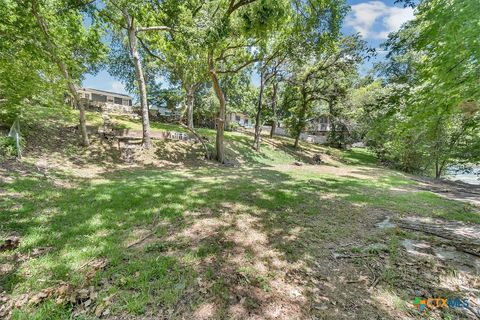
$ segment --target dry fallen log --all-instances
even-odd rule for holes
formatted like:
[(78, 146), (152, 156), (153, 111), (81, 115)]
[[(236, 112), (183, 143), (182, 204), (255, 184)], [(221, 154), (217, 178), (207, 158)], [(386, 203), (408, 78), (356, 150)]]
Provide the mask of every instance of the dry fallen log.
[(459, 250), (475, 256), (480, 257), (480, 227), (475, 225), (469, 225), (458, 222), (435, 219), (419, 218), (410, 218), (409, 220), (405, 219), (398, 222), (398, 226), (404, 229), (416, 231), (436, 236), (451, 241), (450, 245), (454, 246)]

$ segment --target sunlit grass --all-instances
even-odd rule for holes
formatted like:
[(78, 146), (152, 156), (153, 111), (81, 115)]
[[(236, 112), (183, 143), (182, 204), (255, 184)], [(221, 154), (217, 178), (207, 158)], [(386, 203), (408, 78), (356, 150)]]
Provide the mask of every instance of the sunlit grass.
[[(280, 169), (278, 164), (291, 164), (299, 155), (264, 143), (260, 153), (252, 151), (250, 136), (236, 132), (227, 132), (227, 158), (243, 160), (244, 165), (240, 167), (205, 166), (194, 169), (141, 168), (117, 169), (87, 180), (52, 170), (47, 175), (8, 173), (9, 182), (0, 182), (0, 190), (5, 193), (0, 202), (0, 234), (1, 238), (14, 232), (21, 236), (21, 246), (13, 252), (0, 252), (0, 263), (7, 261), (15, 254), (29, 255), (34, 249), (46, 248), (45, 253), (20, 264), (12, 271), (0, 276), (0, 290), (17, 297), (25, 292), (35, 292), (63, 281), (76, 285), (84, 282), (85, 274), (78, 269), (91, 259), (106, 258), (109, 266), (97, 274), (92, 283), (105, 296), (114, 296), (113, 313), (125, 313), (132, 316), (144, 314), (149, 308), (167, 310), (186, 300), (193, 305), (201, 302), (203, 296), (193, 293), (198, 277), (212, 282), (206, 294), (224, 301), (229, 299), (229, 284), (222, 273), (212, 266), (202, 269), (196, 268), (199, 262), (216, 258), (221, 260), (225, 251), (234, 249), (234, 242), (221, 241), (217, 233), (195, 246), (184, 239), (168, 240), (168, 236), (187, 230), (195, 221), (195, 214), (217, 217), (227, 214), (255, 218), (256, 227), (264, 233), (271, 246), (290, 262), (318, 254), (316, 243), (335, 243), (350, 236), (359, 228), (358, 222), (369, 218), (373, 210), (402, 216), (413, 215), (431, 216), (480, 223), (480, 216), (473, 208), (462, 203), (445, 199), (427, 191), (420, 192), (409, 189), (415, 183), (403, 174), (382, 168), (372, 168), (376, 161), (369, 152), (361, 149), (344, 151), (301, 143), (315, 152), (327, 153), (340, 160), (338, 166), (355, 167), (364, 177), (324, 173), (292, 167)], [(48, 301), (38, 306), (15, 311), (14, 319), (63, 319), (71, 316), (71, 307)], [(235, 269), (242, 279), (266, 291), (270, 290), (270, 273), (258, 274), (249, 264)], [(129, 246), (140, 234), (153, 228), (153, 241), (137, 248)], [(59, 115), (44, 109), (42, 116), (55, 116), (66, 124), (77, 121), (71, 110)], [(135, 129), (141, 123), (114, 117), (118, 124)], [(180, 130), (179, 126), (151, 123), (156, 130)], [(256, 259), (253, 248), (247, 248), (244, 259), (253, 264)], [(209, 138), (212, 146), (215, 131), (201, 128), (200, 133)], [(293, 141), (289, 138), (281, 137), (275, 139), (285, 148)], [(88, 113), (90, 123), (101, 121), (99, 114)], [(61, 188), (55, 182), (70, 182)], [(395, 279), (394, 274), (386, 274), (387, 279)], [(290, 236), (289, 242), (283, 236)], [(218, 233), (227, 231), (220, 228)]]

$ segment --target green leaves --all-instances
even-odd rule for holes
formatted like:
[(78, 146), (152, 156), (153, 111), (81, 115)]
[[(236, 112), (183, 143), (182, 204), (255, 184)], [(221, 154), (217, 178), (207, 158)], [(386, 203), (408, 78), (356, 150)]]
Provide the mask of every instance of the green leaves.
[(276, 0), (261, 0), (255, 2), (240, 13), (244, 32), (249, 35), (258, 38), (266, 34), (270, 34), (276, 30), (282, 29), (287, 22), (286, 18), (291, 14), (290, 11), (289, 2), (284, 0), (280, 1)]
[[(24, 104), (33, 103), (56, 103), (63, 102), (65, 89), (58, 88), (65, 88), (61, 73), (47, 48), (46, 41), (32, 13), (32, 3), (28, 1), (21, 1), (1, 0), (0, 9), (0, 32), (2, 36), (0, 43), (0, 108), (9, 113), (18, 113)], [(75, 82), (79, 83), (81, 78), (85, 72), (95, 70), (98, 63), (105, 55), (106, 48), (101, 44), (100, 39), (102, 35), (93, 23), (88, 29), (83, 24), (82, 6), (78, 6), (78, 1), (56, 0), (38, 1), (38, 10), (47, 23), (49, 35), (59, 57), (65, 61), (67, 68)], [(62, 11), (58, 8), (67, 8)]]
[(288, 86), (284, 98), (284, 104), (290, 115), (286, 123), (294, 137), (299, 137), (300, 133), (305, 130), (308, 120), (319, 116), (318, 109), (327, 104), (329, 108), (329, 118), (333, 121), (339, 121), (338, 105), (345, 99), (348, 88), (352, 85), (351, 76), (356, 74), (357, 63), (361, 61), (364, 45), (357, 37), (343, 37), (335, 41), (333, 46), (329, 45), (311, 50), (305, 50), (301, 56), (294, 56), (290, 58), (287, 82)]
[[(415, 18), (388, 40), (387, 46), (390, 50), (388, 63), (383, 69), (388, 87), (395, 88), (386, 109), (390, 109), (374, 127), (385, 128), (383, 137), (376, 141), (378, 146), (383, 149), (385, 156), (405, 169), (412, 171), (432, 172), (438, 177), (449, 164), (458, 161), (479, 161), (480, 150), (472, 149), (480, 137), (479, 114), (480, 91), (478, 87), (480, 75), (480, 33), (478, 13), (480, 9), (479, 1), (461, 0), (424, 0), (418, 5)], [(470, 148), (473, 152), (463, 152)], [(390, 124), (386, 127), (379, 123)]]

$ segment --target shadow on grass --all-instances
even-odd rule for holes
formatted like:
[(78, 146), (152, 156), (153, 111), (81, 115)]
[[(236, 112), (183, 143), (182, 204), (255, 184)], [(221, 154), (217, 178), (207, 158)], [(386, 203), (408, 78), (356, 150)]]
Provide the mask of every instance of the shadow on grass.
[[(90, 258), (105, 257), (109, 260), (108, 268), (97, 276), (96, 284), (105, 295), (115, 295), (115, 312), (127, 312), (131, 314), (154, 314), (169, 317), (190, 315), (195, 318), (237, 316), (241, 318), (274, 316), (280, 305), (282, 318), (299, 318), (324, 312), (316, 309), (312, 301), (320, 281), (305, 282), (305, 268), (315, 266), (317, 260), (329, 256), (331, 245), (350, 238), (358, 241), (365, 237), (365, 231), (378, 217), (372, 209), (390, 207), (401, 198), (384, 192), (390, 181), (376, 182), (362, 179), (314, 176), (307, 180), (297, 179), (291, 174), (263, 168), (204, 168), (179, 171), (132, 169), (104, 174), (100, 179), (80, 181), (67, 188), (57, 188), (50, 179), (18, 175), (13, 182), (0, 185), (6, 195), (0, 206), (0, 222), (2, 235), (17, 231), (23, 239), (17, 252), (28, 253), (39, 247), (52, 248), (46, 254), (26, 262), (1, 277), (0, 290), (15, 295), (48, 287), (60, 280), (80, 284), (85, 277), (77, 268)], [(351, 295), (365, 304), (357, 314), (383, 313), (367, 302), (369, 297), (364, 288), (358, 288)], [(154, 230), (154, 238), (138, 246), (128, 246), (150, 230)], [(346, 288), (339, 283), (328, 289), (331, 295), (341, 294)], [(411, 196), (399, 210), (412, 210)], [(376, 202), (375, 194), (388, 200)], [(343, 310), (328, 311), (340, 315)]]

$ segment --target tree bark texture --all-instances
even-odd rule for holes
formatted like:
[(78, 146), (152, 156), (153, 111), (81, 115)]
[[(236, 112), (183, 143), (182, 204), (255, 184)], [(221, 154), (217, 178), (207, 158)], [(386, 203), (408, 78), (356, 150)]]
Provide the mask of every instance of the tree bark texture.
[(47, 24), (45, 20), (41, 14), (38, 9), (38, 5), (36, 1), (32, 1), (32, 12), (36, 19), (37, 23), (41, 30), (45, 38), (48, 50), (52, 56), (60, 70), (64, 79), (67, 83), (69, 92), (72, 97), (74, 106), (76, 108), (79, 110), (79, 120), (81, 137), (82, 141), (82, 145), (87, 146), (89, 145), (89, 140), (86, 125), (85, 110), (85, 106), (81, 103), (74, 83), (68, 71), (65, 63), (59, 56), (56, 51), (55, 47), (56, 47), (51, 38), (49, 33)]
[(260, 84), (258, 100), (256, 116), (255, 121), (255, 128), (254, 139), (253, 148), (257, 151), (261, 150), (260, 149), (260, 145), (261, 125), (261, 116), (263, 104), (263, 100), (264, 84), (265, 86), (264, 79), (264, 75), (262, 71), (260, 74)]
[(141, 63), (140, 56), (138, 49), (138, 44), (136, 36), (137, 31), (135, 27), (135, 23), (133, 17), (131, 17), (126, 8), (123, 11), (123, 15), (128, 27), (128, 34), (129, 48), (132, 59), (134, 64), (135, 70), (135, 75), (138, 88), (140, 96), (140, 100), (142, 119), (142, 125), (143, 139), (142, 144), (144, 148), (149, 149), (151, 146), (150, 130), (149, 119), (149, 112), (147, 96), (147, 90), (144, 75), (143, 68)]
[(209, 54), (208, 61), (209, 68), (209, 72), (212, 82), (215, 93), (219, 102), (219, 109), (217, 115), (216, 123), (217, 127), (216, 138), (216, 160), (221, 163), (224, 163), (225, 159), (224, 146), (224, 135), (225, 123), (226, 107), (226, 103), (224, 95), (221, 88), (217, 73), (215, 69), (214, 63), (213, 59), (212, 54)]
[(194, 87), (195, 86), (191, 85), (186, 87), (186, 95), (187, 115), (187, 124), (188, 128), (193, 129), (194, 129), (193, 117), (194, 97)]
[(295, 138), (294, 148), (297, 149), (302, 131), (305, 129), (305, 121), (306, 113), (308, 105), (307, 94), (302, 89), (302, 108), (300, 111), (298, 122), (298, 129), (297, 134)]
[(273, 120), (271, 125), (270, 138), (274, 138), (273, 137), (275, 134), (277, 123), (277, 114), (276, 116), (277, 108), (277, 95), (278, 83), (276, 82), (273, 83), (272, 103), (272, 108)]

